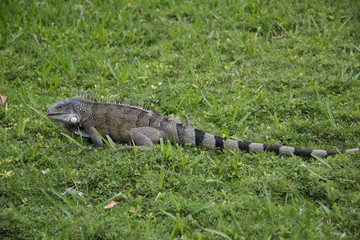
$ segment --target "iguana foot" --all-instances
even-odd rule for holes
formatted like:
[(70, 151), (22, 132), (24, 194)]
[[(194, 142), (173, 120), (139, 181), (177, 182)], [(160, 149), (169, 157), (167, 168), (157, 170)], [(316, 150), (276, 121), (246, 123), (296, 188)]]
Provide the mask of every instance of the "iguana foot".
[[(189, 117), (185, 115), (185, 119), (186, 117), (187, 122), (186, 126), (189, 127), (190, 127), (190, 121)], [(195, 123), (195, 128), (200, 124), (196, 123)]]
[(187, 121), (187, 125), (185, 126), (190, 127), (190, 121), (189, 117), (185, 115), (185, 117)]

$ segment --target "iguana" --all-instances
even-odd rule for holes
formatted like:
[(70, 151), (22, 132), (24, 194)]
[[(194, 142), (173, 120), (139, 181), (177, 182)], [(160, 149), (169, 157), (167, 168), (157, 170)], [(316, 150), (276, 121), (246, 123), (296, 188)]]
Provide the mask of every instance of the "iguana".
[[(347, 153), (360, 152), (360, 148), (356, 148), (344, 150), (318, 150), (298, 148), (249, 142), (238, 141), (224, 138), (207, 133), (190, 126), (189, 121), (186, 125), (176, 118), (164, 118), (159, 114), (153, 111), (137, 106), (117, 102), (98, 100), (92, 98), (82, 93), (73, 98), (58, 101), (49, 107), (47, 111), (49, 118), (58, 123), (65, 129), (70, 132), (75, 133), (84, 137), (90, 137), (95, 145), (102, 145), (103, 141), (94, 129), (96, 129), (104, 138), (107, 134), (113, 141), (131, 143), (132, 140), (138, 147), (138, 149), (151, 148), (153, 144), (159, 143), (160, 139), (167, 139), (174, 143), (184, 144), (188, 142), (193, 144), (211, 149), (217, 148), (222, 149), (227, 148), (234, 149), (238, 149), (251, 152), (262, 152), (267, 151), (287, 155), (312, 156), (312, 154), (323, 157), (340, 153)], [(130, 149), (135, 146), (124, 146), (114, 151)]]

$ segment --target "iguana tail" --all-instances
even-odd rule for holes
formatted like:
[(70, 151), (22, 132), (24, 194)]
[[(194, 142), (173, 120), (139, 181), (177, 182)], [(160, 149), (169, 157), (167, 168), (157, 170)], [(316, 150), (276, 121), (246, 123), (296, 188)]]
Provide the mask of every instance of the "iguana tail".
[(292, 155), (312, 157), (310, 156), (315, 155), (322, 157), (325, 157), (341, 153), (351, 153), (360, 152), (360, 148), (356, 148), (343, 150), (320, 150), (308, 149), (285, 146), (275, 145), (271, 145), (259, 143), (238, 141), (230, 139), (224, 138), (208, 133), (202, 131), (191, 127), (187, 127), (178, 123), (176, 127), (177, 132), (177, 136), (181, 144), (182, 143), (189, 142), (198, 146), (202, 146), (211, 149), (217, 148), (222, 149), (239, 149), (244, 151), (253, 152), (264, 152), (266, 151), (284, 155)]

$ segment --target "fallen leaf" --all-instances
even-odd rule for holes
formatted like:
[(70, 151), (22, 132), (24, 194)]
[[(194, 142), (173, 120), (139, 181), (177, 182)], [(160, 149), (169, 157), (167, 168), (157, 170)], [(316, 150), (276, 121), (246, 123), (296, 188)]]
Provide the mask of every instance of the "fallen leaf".
[(0, 93), (0, 105), (5, 105), (6, 101), (7, 101), (7, 97), (6, 96), (2, 96)]
[(105, 209), (109, 209), (113, 207), (117, 204), (119, 203), (119, 202), (112, 200), (103, 208)]
[(343, 232), (340, 237), (340, 240), (346, 237), (346, 233), (344, 232)]

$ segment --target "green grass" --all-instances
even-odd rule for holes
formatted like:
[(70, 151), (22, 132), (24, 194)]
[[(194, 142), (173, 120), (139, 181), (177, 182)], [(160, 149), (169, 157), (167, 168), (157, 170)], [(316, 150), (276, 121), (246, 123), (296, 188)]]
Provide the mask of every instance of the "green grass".
[[(358, 239), (360, 235), (360, 154), (343, 155), (320, 159), (279, 156), (269, 153), (254, 154), (236, 151), (216, 151), (188, 145), (174, 146), (164, 143), (148, 151), (125, 151), (112, 155), (110, 150), (88, 151), (77, 148), (39, 148), (43, 146), (72, 146), (74, 140), (84, 148), (92, 148), (91, 142), (78, 136), (68, 135), (46, 117), (46, 108), (57, 100), (74, 96), (79, 89), (98, 97), (124, 99), (154, 108), (166, 117), (190, 118), (192, 124), (207, 132), (242, 140), (320, 149), (338, 149), (360, 147), (360, 117), (360, 1), (341, 1), (163, 1), (6, 1), (0, 2), (0, 92), (8, 97), (7, 106), (0, 106), (0, 239), (181, 239)], [(114, 208), (103, 209), (111, 199), (120, 202)]]

